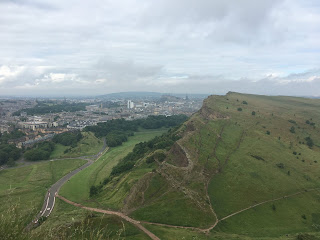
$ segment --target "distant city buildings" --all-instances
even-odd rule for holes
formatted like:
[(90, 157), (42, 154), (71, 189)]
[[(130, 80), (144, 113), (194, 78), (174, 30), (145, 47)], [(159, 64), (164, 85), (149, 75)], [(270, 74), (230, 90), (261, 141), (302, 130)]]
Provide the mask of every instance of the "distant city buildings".
[[(105, 122), (110, 120), (123, 118), (127, 120), (131, 120), (145, 118), (151, 115), (163, 115), (167, 116), (181, 114), (190, 115), (199, 110), (202, 105), (202, 99), (191, 99), (187, 97), (181, 98), (169, 95), (164, 95), (157, 98), (141, 98), (131, 99), (121, 98), (109, 100), (97, 99), (65, 100), (32, 100), (28, 99), (22, 100), (0, 100), (0, 133), (12, 131), (15, 127), (27, 135), (21, 139), (17, 139), (11, 143), (15, 144), (19, 147), (32, 145), (37, 142), (46, 140), (51, 138), (56, 134), (66, 131), (71, 131), (77, 129), (82, 129), (88, 126), (96, 125), (101, 122)], [(34, 108), (38, 103), (44, 104), (48, 101), (50, 106), (50, 104), (81, 103), (87, 104), (84, 111), (80, 111), (72, 112), (64, 111), (56, 113), (51, 113), (39, 114), (32, 116), (27, 114), (27, 111), (21, 111), (18, 115), (14, 113), (23, 109)]]
[(128, 100), (127, 103), (127, 108), (129, 109), (133, 109), (134, 107), (134, 102), (133, 102), (130, 100)]

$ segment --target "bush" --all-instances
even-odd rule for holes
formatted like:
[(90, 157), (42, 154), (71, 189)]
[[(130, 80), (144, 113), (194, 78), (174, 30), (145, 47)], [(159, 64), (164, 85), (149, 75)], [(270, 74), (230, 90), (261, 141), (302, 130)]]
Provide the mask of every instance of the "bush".
[(242, 107), (241, 109), (240, 107), (236, 110), (241, 111), (242, 111)]
[(246, 105), (249, 104), (245, 101), (244, 101), (241, 103)]
[(153, 156), (154, 155), (147, 157), (146, 162), (147, 163), (149, 164), (154, 162), (155, 160)]
[(265, 134), (270, 135), (271, 134), (269, 130), (265, 132), (267, 133)]
[(310, 148), (312, 148), (314, 144), (312, 139), (310, 137), (306, 137), (306, 139), (305, 137), (306, 143), (309, 147)]
[(252, 111), (252, 114), (253, 116), (257, 114), (256, 113), (255, 111)]
[(99, 188), (93, 185), (90, 187), (90, 197), (97, 195), (99, 191)]
[(279, 163), (275, 165), (281, 169), (284, 169), (284, 164), (283, 163)]
[(292, 133), (295, 133), (295, 127), (292, 126), (290, 129), (291, 134)]

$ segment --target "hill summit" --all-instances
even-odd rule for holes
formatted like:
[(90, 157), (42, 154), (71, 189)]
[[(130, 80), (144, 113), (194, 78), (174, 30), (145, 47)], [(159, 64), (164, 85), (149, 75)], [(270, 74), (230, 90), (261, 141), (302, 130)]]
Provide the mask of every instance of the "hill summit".
[[(162, 233), (165, 239), (167, 228), (180, 229), (183, 237), (185, 231), (205, 232), (207, 237), (217, 239), (229, 239), (241, 237), (275, 239), (287, 235), (295, 236), (300, 233), (313, 233), (319, 231), (320, 221), (320, 181), (319, 177), (320, 169), (319, 135), (320, 101), (315, 99), (275, 96), (264, 96), (241, 94), (231, 92), (224, 96), (211, 96), (204, 100), (202, 108), (181, 126), (153, 140), (136, 145), (132, 152), (120, 161), (103, 183), (102, 190), (95, 199), (105, 207), (119, 210), (149, 226), (162, 228)], [(131, 168), (126, 167), (129, 163)]]

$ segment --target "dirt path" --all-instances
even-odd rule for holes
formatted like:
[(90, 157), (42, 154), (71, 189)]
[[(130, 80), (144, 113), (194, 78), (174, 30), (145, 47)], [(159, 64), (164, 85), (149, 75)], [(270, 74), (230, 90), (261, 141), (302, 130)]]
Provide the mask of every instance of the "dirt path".
[(229, 218), (247, 210), (251, 209), (264, 204), (277, 201), (280, 200), (285, 199), (298, 195), (309, 192), (320, 190), (320, 188), (315, 188), (313, 189), (309, 189), (297, 192), (292, 194), (286, 195), (282, 197), (277, 198), (268, 200), (255, 204), (243, 209), (233, 213), (219, 220), (219, 221), (223, 221)]
[(114, 215), (119, 217), (134, 225), (145, 233), (153, 240), (161, 240), (158, 237), (148, 230), (143, 226), (142, 226), (140, 221), (135, 220), (120, 212), (106, 210), (88, 207), (82, 205), (71, 201), (57, 194), (56, 197), (60, 198), (61, 200), (65, 201), (65, 202), (77, 207), (91, 211), (98, 212), (110, 215)]

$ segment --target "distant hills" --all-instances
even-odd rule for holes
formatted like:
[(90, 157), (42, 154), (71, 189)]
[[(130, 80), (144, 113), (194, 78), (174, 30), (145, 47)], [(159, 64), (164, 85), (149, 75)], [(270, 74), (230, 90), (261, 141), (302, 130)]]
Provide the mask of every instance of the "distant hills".
[(96, 96), (96, 98), (111, 99), (118, 99), (122, 98), (129, 99), (144, 99), (151, 98), (157, 99), (164, 95), (169, 95), (181, 98), (185, 98), (187, 95), (190, 99), (194, 98), (198, 98), (202, 99), (206, 98), (209, 94), (186, 94), (170, 93), (150, 92), (120, 92), (116, 93), (112, 93), (103, 95)]

